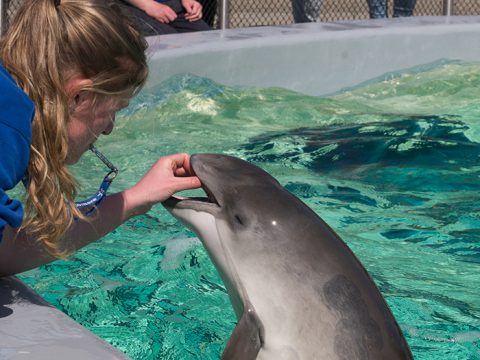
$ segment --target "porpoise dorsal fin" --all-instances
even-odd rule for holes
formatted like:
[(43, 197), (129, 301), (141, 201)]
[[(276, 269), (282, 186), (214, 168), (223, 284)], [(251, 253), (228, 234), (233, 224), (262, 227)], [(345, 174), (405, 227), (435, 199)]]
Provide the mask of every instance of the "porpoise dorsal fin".
[(242, 316), (234, 330), (222, 355), (221, 360), (255, 360), (262, 345), (262, 338), (261, 333), (262, 325), (252, 305), (248, 301), (244, 305), (244, 310)]

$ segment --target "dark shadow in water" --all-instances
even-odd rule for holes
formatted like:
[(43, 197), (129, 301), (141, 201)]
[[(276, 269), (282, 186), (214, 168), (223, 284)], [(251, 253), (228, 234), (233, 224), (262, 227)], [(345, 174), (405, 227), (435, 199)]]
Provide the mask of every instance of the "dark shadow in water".
[[(381, 123), (372, 123), (310, 128), (300, 128), (284, 133), (274, 132), (261, 135), (251, 139), (250, 143), (243, 148), (249, 160), (259, 162), (273, 162), (285, 159), (286, 155), (294, 160), (301, 160), (302, 155), (308, 154), (311, 160), (308, 166), (312, 170), (320, 172), (336, 171), (366, 166), (370, 167), (374, 165), (380, 167), (391, 166), (421, 168), (434, 168), (446, 170), (456, 170), (478, 164), (480, 153), (480, 144), (472, 142), (463, 134), (469, 128), (462, 122), (438, 116), (412, 116), (407, 118)], [(278, 142), (285, 143), (290, 140), (298, 145), (300, 138), (302, 146), (293, 146), (285, 152), (272, 152)]]
[(241, 150), (247, 160), (258, 163), (275, 163), (280, 162), (286, 166), (301, 166), (324, 175), (357, 180), (380, 187), (390, 188), (393, 184), (397, 191), (407, 191), (413, 189), (420, 191), (443, 191), (480, 190), (480, 183), (473, 173), (478, 165), (480, 157), (480, 144), (472, 141), (465, 136), (465, 132), (469, 128), (462, 122), (449, 117), (433, 116), (413, 116), (406, 118), (385, 122), (309, 128), (300, 128), (287, 132), (277, 132), (267, 133), (251, 139)]
[[(478, 231), (472, 230), (478, 222), (474, 217), (480, 195), (480, 143), (474, 142), (465, 136), (468, 126), (453, 116), (413, 116), (400, 118), (396, 115), (386, 115), (386, 121), (362, 124), (338, 125), (308, 128), (298, 128), (288, 132), (274, 132), (263, 134), (254, 138), (239, 150), (244, 158), (260, 165), (276, 163), (295, 168), (303, 167), (319, 174), (328, 190), (324, 193), (317, 193), (318, 189), (301, 182), (287, 184), (286, 188), (302, 198), (321, 197), (323, 202), (332, 199), (351, 212), (368, 212), (370, 208), (384, 208), (395, 207), (409, 213), (407, 217), (432, 218), (431, 224), (419, 224), (415, 227), (384, 229), (382, 236), (389, 240), (400, 240), (421, 243), (430, 239), (429, 246), (441, 248), (443, 252), (453, 254), (468, 262), (480, 262), (478, 247)], [(365, 186), (375, 189), (374, 195), (364, 193)], [(466, 229), (458, 228), (456, 224), (463, 224)], [(383, 203), (378, 204), (378, 197)]]

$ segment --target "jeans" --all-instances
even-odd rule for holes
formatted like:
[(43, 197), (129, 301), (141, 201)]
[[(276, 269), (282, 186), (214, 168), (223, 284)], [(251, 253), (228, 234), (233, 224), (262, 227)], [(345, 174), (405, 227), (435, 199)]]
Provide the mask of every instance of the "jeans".
[[(394, 6), (393, 17), (399, 17), (412, 16), (413, 12), (416, 2), (416, 0), (394, 0)], [(388, 10), (387, 7), (387, 0), (367, 0), (369, 8), (369, 14), (371, 19), (378, 18), (386, 18)]]
[(292, 0), (292, 4), (294, 20), (295, 23), (314, 22), (319, 21), (320, 14), (321, 0)]
[(156, 19), (149, 16), (142, 10), (125, 2), (119, 2), (120, 7), (125, 14), (129, 16), (139, 31), (145, 36), (162, 35), (167, 34), (197, 31), (203, 31), (212, 29), (202, 19), (191, 22), (185, 19), (185, 11), (180, 0), (162, 0), (161, 2), (170, 7), (177, 14), (177, 18), (173, 21), (168, 23), (162, 23)]

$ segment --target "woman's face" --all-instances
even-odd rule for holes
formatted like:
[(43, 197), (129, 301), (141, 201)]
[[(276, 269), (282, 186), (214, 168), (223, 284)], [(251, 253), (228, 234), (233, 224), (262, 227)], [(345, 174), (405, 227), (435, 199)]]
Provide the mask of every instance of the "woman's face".
[(66, 162), (66, 164), (71, 165), (77, 163), (83, 153), (87, 151), (91, 144), (95, 142), (101, 134), (107, 135), (112, 132), (114, 125), (116, 112), (128, 106), (129, 98), (123, 97), (108, 97), (100, 96), (94, 102), (94, 94), (87, 91), (83, 91), (78, 94), (74, 100), (74, 106), (71, 112), (67, 129), (68, 133), (68, 141), (69, 147)]

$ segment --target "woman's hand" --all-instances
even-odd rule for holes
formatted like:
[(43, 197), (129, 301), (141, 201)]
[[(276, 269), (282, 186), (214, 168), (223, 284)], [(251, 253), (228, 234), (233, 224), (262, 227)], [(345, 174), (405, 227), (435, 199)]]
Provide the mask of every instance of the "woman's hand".
[(193, 173), (190, 166), (190, 158), (188, 154), (176, 154), (160, 158), (150, 169), (137, 184), (124, 192), (125, 204), (130, 216), (146, 212), (155, 204), (164, 201), (174, 194), (179, 191), (198, 188), (201, 187), (201, 182)]
[(198, 1), (192, 0), (182, 0), (182, 5), (185, 9), (185, 19), (189, 21), (196, 21), (201, 19), (202, 17), (202, 6)]
[(173, 9), (166, 5), (159, 3), (155, 1), (150, 1), (143, 9), (146, 14), (156, 19), (162, 23), (169, 23), (173, 21), (177, 18), (177, 15)]
[[(178, 191), (197, 188), (201, 186), (200, 180), (192, 174), (189, 154), (177, 154), (160, 158), (135, 186), (125, 191), (107, 196), (99, 206), (99, 216), (94, 216), (88, 221), (75, 221), (64, 237), (62, 247), (70, 251), (76, 250), (96, 240), (115, 229), (129, 218), (146, 212), (155, 204), (163, 201)], [(6, 225), (0, 245), (0, 277), (19, 273), (50, 262), (56, 259), (34, 240), (25, 229), (14, 229)]]

